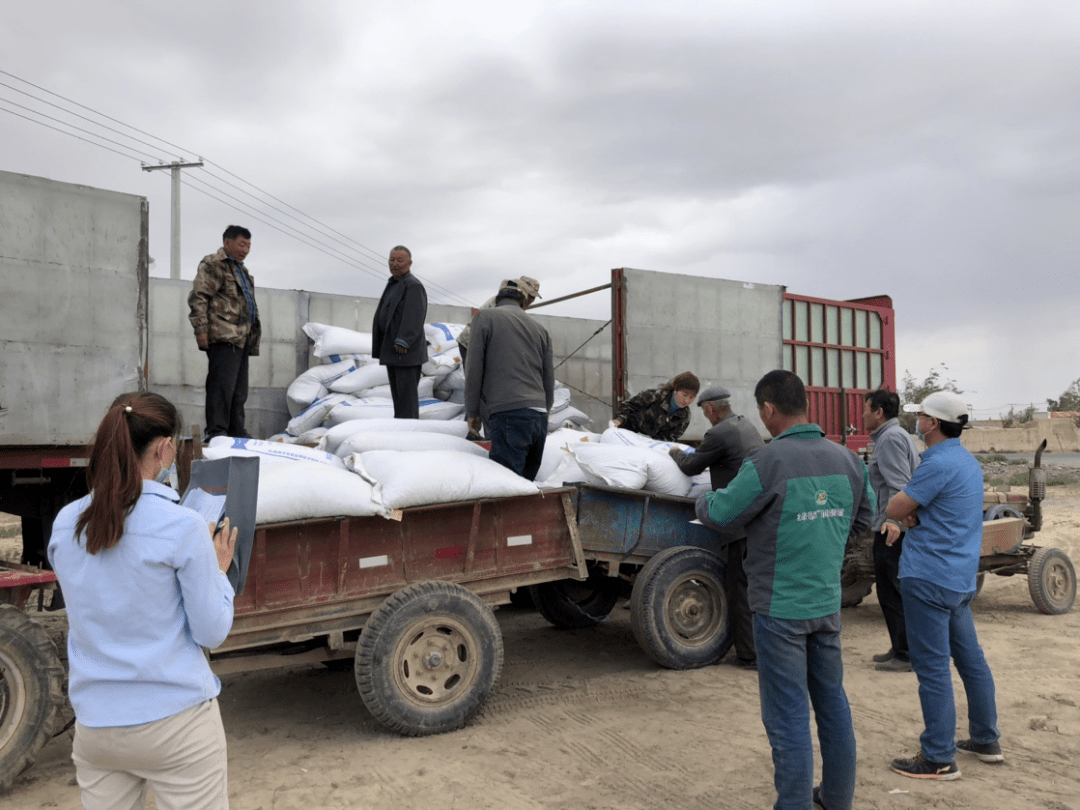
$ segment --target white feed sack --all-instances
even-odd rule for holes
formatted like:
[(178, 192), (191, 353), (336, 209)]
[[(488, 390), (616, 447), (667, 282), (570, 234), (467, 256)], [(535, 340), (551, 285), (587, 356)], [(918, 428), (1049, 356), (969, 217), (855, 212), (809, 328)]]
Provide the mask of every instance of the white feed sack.
[(358, 432), (383, 432), (387, 433), (408, 432), (433, 433), (456, 436), (463, 439), (468, 435), (468, 424), (461, 421), (447, 421), (400, 419), (391, 418), (384, 419), (352, 420), (331, 427), (325, 435), (325, 451), (335, 452), (344, 439)]
[[(590, 441), (598, 442), (601, 437), (597, 434), (566, 428), (562, 428), (548, 434), (545, 441), (545, 446), (541, 464), (536, 477), (537, 482), (547, 482), (566, 458), (573, 458), (567, 448), (573, 444)], [(573, 480), (585, 480), (583, 477)]]
[(351, 369), (333, 380), (326, 386), (332, 391), (338, 393), (356, 394), (370, 388), (388, 384), (388, 367), (374, 363)]
[(388, 433), (369, 431), (360, 431), (346, 438), (337, 446), (337, 455), (344, 458), (355, 453), (361, 453), (378, 450), (393, 450), (405, 452), (432, 451), (451, 451), (474, 455), (486, 458), (489, 454), (483, 447), (466, 439), (448, 435), (417, 432), (408, 432)]
[(331, 355), (372, 354), (372, 333), (364, 333), (339, 327), (310, 322), (302, 326), (303, 330), (314, 343), (313, 353), (316, 357), (323, 358)]
[(447, 353), (457, 347), (457, 338), (466, 326), (462, 324), (429, 323), (425, 325), (425, 336), (429, 346), (429, 353), (435, 355)]
[[(357, 392), (357, 396), (363, 398), (373, 398), (392, 399), (391, 387), (387, 384), (370, 388)], [(434, 398), (434, 387), (435, 379), (428, 377), (422, 377), (418, 385), (418, 398), (422, 400)]]
[(277, 464), (260, 465), (256, 524), (264, 524), (336, 516), (369, 516), (378, 514), (382, 511), (374, 499), (372, 485), (353, 472), (324, 465), (288, 462)]
[(686, 497), (694, 480), (683, 474), (670, 456), (647, 448), (627, 447), (601, 443), (584, 443), (568, 448), (584, 470), (609, 486), (631, 489), (643, 489), (653, 492)]
[(299, 436), (305, 434), (314, 429), (322, 426), (332, 409), (339, 404), (349, 399), (351, 395), (343, 394), (329, 394), (314, 402), (303, 411), (291, 419), (287, 425), (286, 430), (291, 435)]
[(297, 377), (287, 389), (287, 406), (291, 417), (295, 417), (318, 399), (326, 395), (329, 391), (328, 386), (335, 380), (347, 373), (355, 367), (355, 362), (346, 360), (331, 364), (314, 366)]
[(383, 450), (351, 455), (347, 460), (349, 467), (374, 483), (374, 498), (388, 511), (421, 505), (533, 494), (539, 491), (537, 486), (497, 463), (475, 455), (448, 451), (402, 452)]
[[(381, 398), (364, 398), (360, 399), (349, 399), (334, 406), (329, 413), (327, 418), (330, 425), (335, 426), (348, 421), (361, 420), (382, 420), (393, 418), (394, 410), (392, 401)], [(464, 406), (436, 399), (421, 399), (419, 403), (419, 416), (421, 421), (445, 421), (452, 420), (464, 413)]]
[(591, 419), (583, 412), (571, 405), (568, 405), (558, 411), (554, 411), (549, 414), (548, 425), (548, 431), (553, 432), (561, 428), (566, 427), (583, 428), (591, 423)]
[(674, 448), (685, 450), (691, 449), (690, 445), (675, 442), (663, 441), (632, 431), (621, 428), (608, 428), (601, 436), (601, 443), (634, 447), (641, 447), (655, 450), (663, 453), (667, 453)]
[(340, 458), (333, 454), (298, 445), (252, 439), (221, 436), (212, 439), (204, 451), (204, 457), (209, 459), (227, 457), (231, 455), (256, 455), (270, 462), (278, 461), (307, 462), (345, 469), (345, 465)]

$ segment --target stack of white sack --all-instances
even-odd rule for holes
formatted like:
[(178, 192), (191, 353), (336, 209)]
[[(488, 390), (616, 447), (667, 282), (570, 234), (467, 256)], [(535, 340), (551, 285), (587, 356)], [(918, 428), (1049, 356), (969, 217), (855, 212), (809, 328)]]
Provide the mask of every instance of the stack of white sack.
[[(688, 453), (696, 452), (692, 446), (678, 442), (658, 440), (633, 431), (619, 428), (608, 428), (602, 435), (600, 441), (607, 444), (635, 447), (644, 447), (669, 456), (672, 449), (680, 449)], [(710, 473), (707, 469), (691, 478), (692, 484), (686, 496), (696, 500), (703, 492), (712, 491)]]
[(549, 434), (561, 428), (570, 428), (582, 430), (591, 423), (591, 419), (584, 413), (570, 404), (571, 392), (563, 383), (556, 381), (552, 407), (549, 414), (548, 425)]
[(374, 450), (350, 455), (346, 460), (348, 467), (372, 484), (375, 500), (388, 515), (393, 510), (422, 505), (534, 494), (540, 491), (536, 485), (499, 464), (484, 457), (453, 451), (432, 451), (402, 452), (390, 450)]
[(264, 524), (336, 516), (370, 516), (384, 512), (374, 498), (372, 484), (347, 469), (343, 460), (335, 455), (301, 446), (243, 438), (215, 437), (204, 450), (204, 457), (213, 460), (232, 456), (259, 457), (260, 463), (256, 524)]
[(334, 454), (344, 440), (355, 433), (364, 432), (394, 434), (404, 432), (418, 432), (423, 435), (434, 434), (450, 435), (463, 439), (468, 435), (468, 425), (462, 421), (445, 422), (430, 420), (396, 419), (391, 417), (386, 419), (352, 420), (333, 426), (325, 434), (318, 448)]
[[(287, 402), (291, 418), (286, 430), (287, 437), (297, 438), (321, 427), (328, 428), (346, 419), (381, 419), (394, 417), (387, 368), (372, 357), (372, 335), (367, 333), (311, 322), (302, 328), (313, 342), (313, 355), (324, 362), (308, 369), (288, 387)], [(451, 396), (445, 386), (436, 391), (436, 386), (456, 370), (460, 376), (460, 355), (456, 340), (464, 325), (435, 323), (424, 326), (430, 359), (421, 366), (422, 376), (418, 388), (422, 419), (464, 419), (463, 396), (456, 402), (444, 404)], [(345, 403), (349, 405), (330, 418), (334, 408)]]
[[(593, 441), (564, 443), (562, 447), (577, 463), (577, 471), (562, 459), (555, 463), (564, 465), (544, 478), (544, 485), (549, 486), (581, 480), (620, 488), (637, 489), (682, 497), (695, 497), (709, 489), (709, 474), (707, 470), (697, 476), (691, 477), (681, 472), (669, 452), (674, 446), (693, 452), (691, 447), (679, 443), (658, 441), (643, 435), (617, 428), (610, 428)], [(574, 477), (579, 469), (582, 477)]]
[(570, 452), (569, 447), (584, 442), (599, 443), (601, 435), (571, 428), (560, 428), (548, 434), (540, 467), (536, 476), (536, 483), (543, 488), (559, 487), (571, 483), (590, 480), (590, 476), (581, 469), (575, 456)]

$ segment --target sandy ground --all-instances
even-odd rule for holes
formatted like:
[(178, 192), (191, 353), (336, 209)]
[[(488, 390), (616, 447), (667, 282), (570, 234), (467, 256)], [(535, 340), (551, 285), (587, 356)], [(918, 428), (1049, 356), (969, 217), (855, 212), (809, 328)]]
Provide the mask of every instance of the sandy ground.
[[(233, 675), (223, 679), (222, 709), (229, 742), (231, 808), (235, 810), (434, 807), (471, 809), (620, 810), (766, 808), (774, 801), (769, 747), (760, 721), (756, 674), (724, 665), (682, 672), (659, 669), (635, 646), (627, 611), (617, 609), (606, 623), (590, 630), (556, 631), (533, 613), (506, 607), (497, 612), (505, 642), (505, 667), (499, 689), (480, 716), (461, 732), (409, 740), (386, 732), (363, 708), (350, 674), (315, 666)], [(962, 780), (946, 783), (916, 781), (891, 773), (889, 759), (916, 751), (922, 725), (915, 675), (875, 672), (869, 658), (889, 645), (875, 598), (844, 612), (845, 679), (859, 744), (857, 808), (1034, 808), (1080, 810), (1080, 649), (1080, 606), (1064, 616), (1045, 616), (1033, 609), (1025, 577), (990, 577), (973, 607), (980, 637), (996, 679), (1005, 763), (991, 766), (961, 755)], [(0, 803), (3, 808), (78, 808), (69, 730), (53, 740)], [(1036, 544), (1061, 548), (1080, 563), (1080, 486), (1051, 488), (1045, 506), (1046, 522)], [(956, 677), (959, 717), (966, 716), (962, 689)]]

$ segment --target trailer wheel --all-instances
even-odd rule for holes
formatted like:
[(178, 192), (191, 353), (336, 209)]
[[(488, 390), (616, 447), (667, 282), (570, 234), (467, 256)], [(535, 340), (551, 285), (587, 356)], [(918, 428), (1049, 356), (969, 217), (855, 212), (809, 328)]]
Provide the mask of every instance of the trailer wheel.
[(33, 763), (36, 754), (50, 738), (59, 722), (63, 698), (64, 673), (54, 644), (44, 630), (22, 611), (12, 605), (0, 604), (0, 791), (9, 786), (15, 778)]
[(377, 611), (369, 617), (358, 641), (355, 662), (355, 677), (362, 700), (373, 716), (391, 730), (409, 736), (424, 736), (458, 729), (477, 713), (497, 686), (503, 663), (503, 647), (500, 629), (491, 609), (475, 594), (459, 585), (439, 580), (412, 584), (387, 598)]
[(1069, 558), (1062, 550), (1055, 548), (1041, 548), (1036, 550), (1028, 565), (1028, 580), (1029, 590), (1033, 603), (1041, 613), (1053, 615), (1064, 614), (1070, 610), (1074, 602), (1076, 594), (1076, 577), (1074, 568)]
[(631, 623), (635, 638), (651, 660), (670, 669), (689, 669), (714, 664), (726, 654), (732, 644), (727, 596), (724, 586), (724, 564), (715, 553), (698, 547), (683, 546), (668, 548), (654, 556), (636, 576), (631, 599)]
[(619, 599), (618, 580), (591, 571), (586, 581), (566, 580), (545, 583), (529, 587), (529, 593), (538, 612), (551, 624), (561, 629), (577, 629), (593, 627), (607, 619)]

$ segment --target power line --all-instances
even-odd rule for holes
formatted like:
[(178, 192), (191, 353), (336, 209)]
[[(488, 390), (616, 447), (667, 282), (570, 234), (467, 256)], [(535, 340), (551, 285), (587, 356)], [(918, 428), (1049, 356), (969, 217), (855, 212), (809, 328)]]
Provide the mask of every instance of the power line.
[(131, 156), (123, 153), (99, 143), (87, 139), (53, 126), (5, 108), (0, 108), (9, 114), (16, 116), (66, 135), (102, 148), (128, 159), (136, 159)]
[[(300, 210), (223, 167), (211, 161), (204, 161), (257, 191), (264, 196), (281, 204), (318, 226), (316, 227), (260, 199), (255, 195), (204, 169), (208, 175), (218, 181), (229, 185), (256, 202), (296, 221), (303, 227), (313, 231), (322, 237), (328, 237), (355, 253), (357, 248), (370, 255), (361, 254), (348, 260), (353, 266), (381, 278), (385, 277), (383, 272), (376, 273), (369, 263), (372, 258), (376, 258), (381, 264), (385, 261), (385, 257), (368, 247)], [(9, 77), (107, 120), (160, 142), (187, 154), (194, 154), (192, 151), (128, 124), (113, 117), (26, 80), (9, 72), (0, 70), (0, 75)], [(160, 158), (81, 127), (61, 120), (16, 103), (7, 99), (0, 99), (28, 111), (95, 138), (114, 144), (119, 147), (149, 158), (153, 161), (161, 162)], [(162, 148), (127, 134), (42, 98), (0, 81), (0, 85), (84, 120), (95, 126), (100, 127), (152, 148)], [(89, 140), (12, 111), (5, 109), (9, 113), (54, 130), (131, 159), (131, 157), (94, 141)], [(417, 274), (424, 281), (426, 286), (460, 302), (466, 307), (473, 304), (453, 291), (443, 287), (432, 280)], [(238, 199), (212, 184), (206, 183), (210, 188), (242, 204)], [(309, 246), (329, 256), (324, 246), (303, 242)], [(329, 236), (328, 232), (341, 237), (356, 248)], [(213, 195), (206, 195), (229, 207), (234, 207)], [(280, 222), (270, 215), (262, 214)], [(166, 150), (167, 154), (174, 154)]]
[[(45, 104), (49, 106), (86, 121), (93, 125), (110, 131), (151, 148), (160, 149), (160, 147), (129, 135), (114, 128), (93, 120), (93, 119), (70, 110), (65, 109), (61, 106), (49, 101), (37, 97), (20, 89), (3, 82), (0, 82), (0, 87), (5, 87), (9, 89), (33, 99), (39, 103)], [(151, 158), (155, 160), (161, 160), (156, 156)], [(14, 104), (16, 103), (5, 99), (10, 103)], [(36, 114), (45, 115), (42, 113), (38, 113), (34, 111)], [(32, 108), (23, 108), (27, 110)], [(54, 121), (58, 119), (50, 119)], [(176, 154), (174, 157), (178, 157)]]

